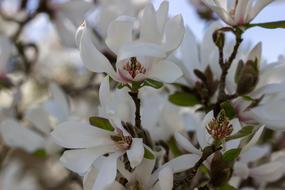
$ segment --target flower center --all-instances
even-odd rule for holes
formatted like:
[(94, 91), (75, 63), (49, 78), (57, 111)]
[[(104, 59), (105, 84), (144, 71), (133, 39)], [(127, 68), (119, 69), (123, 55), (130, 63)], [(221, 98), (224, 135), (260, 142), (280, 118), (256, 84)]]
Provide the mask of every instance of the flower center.
[(132, 184), (127, 187), (127, 190), (144, 190), (144, 189), (137, 180), (136, 182)]
[(123, 67), (124, 70), (128, 71), (129, 75), (130, 74), (133, 79), (139, 74), (145, 74), (146, 72), (146, 70), (142, 65), (135, 57), (131, 57), (128, 61)]
[(213, 118), (208, 125), (207, 128), (208, 133), (216, 140), (222, 140), (229, 136), (233, 132), (233, 128), (231, 124), (229, 124), (229, 119), (226, 117), (225, 112), (223, 109), (219, 114), (217, 118)]
[(130, 136), (124, 136), (122, 131), (123, 130), (117, 129), (118, 133), (114, 135), (111, 136), (111, 139), (115, 142), (119, 149), (123, 150), (127, 150), (130, 149), (130, 148), (132, 144), (132, 137)]

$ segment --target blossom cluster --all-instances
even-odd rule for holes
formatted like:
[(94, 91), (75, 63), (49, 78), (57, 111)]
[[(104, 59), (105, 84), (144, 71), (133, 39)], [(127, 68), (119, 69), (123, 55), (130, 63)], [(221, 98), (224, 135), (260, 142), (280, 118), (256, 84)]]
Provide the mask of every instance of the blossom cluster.
[(274, 0), (191, 0), (192, 5), (197, 8), (197, 13), (209, 22), (202, 40), (198, 40), (190, 28), (185, 25), (183, 16), (169, 14), (170, 2), (163, 0), (157, 8), (151, 0), (85, 0), (45, 1), (18, 0), (14, 2), (3, 0), (0, 4), (0, 85), (0, 190), (44, 190), (48, 189), (91, 190), (179, 190), (187, 189), (205, 190), (239, 190), (285, 189), (285, 146), (284, 142), (285, 120), (285, 58), (281, 55), (276, 63), (268, 63), (263, 56), (263, 42), (251, 45), (244, 35), (250, 28), (257, 27), (268, 29), (285, 29), (285, 21), (277, 21), (265, 23), (254, 23), (254, 18)]

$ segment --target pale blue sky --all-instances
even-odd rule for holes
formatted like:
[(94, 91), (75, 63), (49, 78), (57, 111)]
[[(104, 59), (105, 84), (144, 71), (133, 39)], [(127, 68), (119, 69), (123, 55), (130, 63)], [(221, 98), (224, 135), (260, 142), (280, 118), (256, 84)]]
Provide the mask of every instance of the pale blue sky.
[[(263, 53), (264, 57), (270, 62), (276, 61), (281, 53), (285, 55), (285, 29), (280, 29), (270, 30), (258, 28), (248, 30), (243, 37), (253, 42), (254, 43), (258, 43), (259, 41), (263, 41)], [(182, 14), (184, 18), (185, 22), (191, 29), (200, 40), (203, 35), (205, 26), (206, 27), (205, 23), (201, 20), (199, 18), (196, 14), (194, 9), (190, 5), (187, 0), (169, 0), (170, 4), (170, 14), (174, 15), (177, 14)], [(276, 2), (265, 8), (257, 17), (253, 22), (265, 22), (281, 20), (285, 20), (285, 3), (278, 3)], [(156, 7), (164, 0), (155, 0)]]

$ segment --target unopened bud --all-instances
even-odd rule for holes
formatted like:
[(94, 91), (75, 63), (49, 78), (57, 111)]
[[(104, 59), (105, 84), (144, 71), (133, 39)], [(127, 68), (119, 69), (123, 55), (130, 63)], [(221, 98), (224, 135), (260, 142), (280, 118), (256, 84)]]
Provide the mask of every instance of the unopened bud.
[(216, 45), (219, 49), (223, 49), (224, 48), (225, 40), (225, 35), (223, 31), (219, 30), (218, 30), (214, 32), (213, 35), (213, 40)]
[(238, 90), (236, 90), (239, 95), (244, 95), (250, 93), (256, 86), (258, 82), (259, 76), (259, 71), (257, 65), (257, 60), (255, 61), (250, 60), (244, 65), (241, 61), (237, 69), (236, 75), (237, 89)]

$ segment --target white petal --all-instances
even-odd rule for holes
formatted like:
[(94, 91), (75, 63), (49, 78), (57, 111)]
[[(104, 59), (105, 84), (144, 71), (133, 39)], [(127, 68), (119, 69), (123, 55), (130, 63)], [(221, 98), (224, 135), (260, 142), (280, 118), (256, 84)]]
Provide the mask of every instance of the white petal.
[(183, 19), (181, 15), (177, 15), (169, 20), (168, 21), (166, 24), (164, 33), (163, 46), (167, 52), (173, 51), (173, 50), (177, 49), (183, 40), (185, 31)]
[[(284, 117), (284, 100), (278, 100), (276, 101), (272, 100), (269, 102), (265, 103), (265, 104), (252, 109), (250, 112), (252, 117), (253, 118), (260, 123), (265, 124), (267, 128), (278, 131), (283, 131), (285, 130), (284, 123), (285, 118)], [(270, 113), (272, 114), (267, 114)]]
[(200, 158), (200, 156), (199, 155), (191, 154), (187, 154), (178, 157), (172, 160), (165, 164), (166, 166), (171, 167), (174, 173), (181, 172), (193, 167)]
[(259, 64), (261, 60), (262, 48), (262, 44), (260, 41), (251, 51), (249, 55), (248, 60), (256, 61), (254, 60), (258, 59), (257, 60)]
[(128, 159), (130, 162), (131, 167), (134, 168), (141, 163), (144, 157), (144, 149), (143, 142), (141, 138), (133, 138), (132, 144), (129, 150), (127, 150), (127, 153)]
[(161, 46), (150, 43), (140, 42), (134, 42), (132, 43), (124, 44), (120, 49), (119, 54), (118, 52), (117, 62), (122, 61), (123, 61), (132, 57), (145, 57), (164, 58), (166, 57), (166, 53), (162, 47)]
[(98, 157), (107, 153), (113, 152), (115, 150), (113, 146), (108, 145), (106, 146), (102, 146), (90, 149), (85, 149), (71, 150), (65, 151), (60, 160), (66, 168), (67, 168), (79, 174), (80, 175), (84, 175), (89, 169), (93, 163)]
[(51, 134), (56, 143), (61, 146), (67, 148), (87, 148), (96, 146), (109, 144), (113, 144), (113, 143), (110, 137), (110, 132), (89, 125), (76, 121), (68, 121), (61, 124), (55, 128), (55, 129)]
[(277, 180), (281, 178), (283, 174), (283, 167), (284, 169), (283, 163), (279, 162), (272, 162), (250, 169), (250, 176), (253, 177), (256, 181), (261, 182), (272, 182)]
[(166, 22), (168, 18), (169, 4), (169, 2), (167, 1), (163, 1), (160, 5), (160, 6), (157, 12), (157, 22), (160, 33), (161, 31), (161, 34), (165, 26)]
[(155, 43), (159, 43), (161, 38), (161, 34), (160, 34), (156, 17), (156, 14), (153, 6), (150, 2), (145, 8), (143, 11), (143, 15), (140, 22), (140, 40), (146, 42)]
[(77, 46), (79, 47), (80, 46), (80, 42), (82, 37), (82, 33), (83, 33), (85, 26), (86, 28), (85, 24), (86, 26), (85, 20), (78, 28), (75, 35), (75, 41)]
[(47, 112), (41, 108), (33, 108), (28, 110), (25, 117), (33, 123), (35, 127), (41, 131), (42, 132), (46, 134), (48, 134), (50, 132), (51, 128)]
[(175, 138), (179, 146), (180, 146), (187, 151), (189, 152), (187, 153), (193, 153), (199, 155), (200, 155), (203, 153), (197, 149), (191, 142), (182, 135), (180, 133), (176, 132), (175, 134)]
[(152, 173), (155, 166), (156, 159), (152, 160), (148, 159), (143, 159), (142, 163), (136, 167), (134, 173), (136, 176), (137, 180), (143, 182), (148, 181), (148, 180), (151, 176)]
[(234, 165), (234, 174), (242, 178), (243, 179), (247, 179), (249, 175), (249, 169), (247, 165), (247, 164), (238, 161), (238, 163), (237, 161)]
[(248, 143), (243, 147), (242, 152), (244, 152), (248, 150), (256, 144), (260, 138), (263, 132), (264, 128), (264, 126), (261, 127), (256, 131), (254, 135)]
[(117, 160), (119, 156), (122, 156), (119, 154), (112, 154), (110, 155), (104, 159), (104, 162), (103, 162), (99, 172), (98, 173), (97, 178), (93, 187), (93, 190), (104, 190), (109, 187), (114, 183), (117, 173)]
[(12, 119), (8, 119), (8, 120), (3, 121), (0, 128), (2, 137), (7, 145), (17, 148), (21, 148), (31, 153), (41, 148), (43, 148), (44, 142), (44, 138), (39, 135), (30, 129), (20, 126), (20, 124), (16, 121)]
[(215, 5), (212, 3), (208, 3), (211, 1), (206, 0), (202, 0), (205, 4), (220, 16), (223, 21), (230, 25), (235, 25), (239, 23), (234, 23), (234, 21), (231, 16), (227, 13), (225, 9)]
[(80, 44), (80, 52), (81, 58), (86, 67), (90, 70), (94, 72), (98, 72), (99, 73), (104, 72), (109, 74), (113, 77), (115, 74), (115, 72), (107, 58), (100, 52), (98, 50), (94, 45), (92, 42), (91, 33), (87, 27), (85, 27), (84, 32), (83, 30)]
[(52, 96), (52, 99), (48, 100), (49, 101), (44, 102), (44, 107), (48, 113), (58, 119), (58, 122), (66, 121), (69, 115), (69, 106), (68, 101), (66, 96), (62, 90), (57, 84), (53, 83), (51, 83), (49, 87), (49, 90)]
[(119, 17), (110, 23), (107, 33), (106, 43), (111, 50), (116, 54), (117, 54), (120, 47), (124, 44), (132, 41), (133, 37), (133, 27), (135, 19), (136, 18), (126, 16), (123, 16)]
[(109, 76), (106, 76), (101, 82), (99, 90), (99, 98), (101, 106), (102, 106), (105, 110), (108, 104), (109, 106), (109, 104), (111, 100), (111, 96), (109, 80)]
[(254, 7), (249, 14), (250, 14), (250, 21), (254, 19), (261, 10), (262, 12), (263, 7), (264, 8), (269, 4), (275, 0), (257, 0), (259, 1), (254, 1), (256, 2), (254, 6)]
[(173, 186), (173, 182), (174, 178), (172, 169), (170, 167), (166, 167), (162, 169), (159, 173), (159, 185), (161, 189), (162, 190), (172, 190)]
[(255, 146), (251, 148), (248, 151), (244, 152), (240, 155), (240, 159), (241, 161), (246, 163), (254, 161), (256, 161), (261, 158), (265, 156), (270, 153), (270, 147), (268, 146)]
[(149, 74), (149, 77), (153, 79), (167, 83), (171, 83), (176, 81), (176, 80), (182, 76), (182, 72), (181, 69), (174, 63), (166, 60), (159, 63), (154, 63), (151, 68), (151, 70)]

